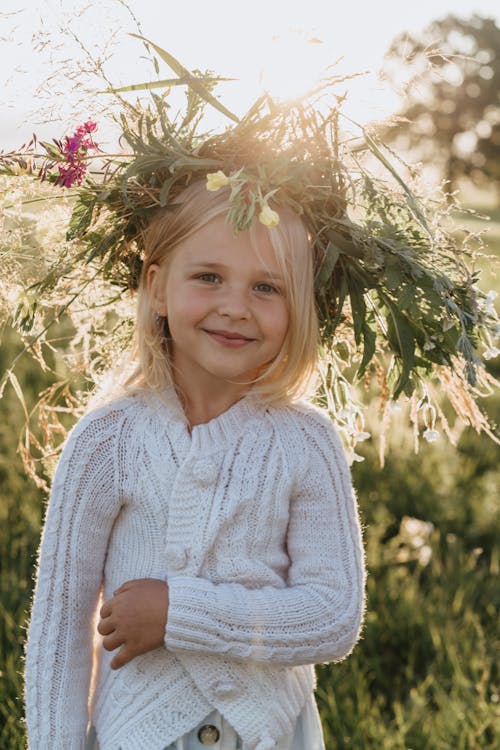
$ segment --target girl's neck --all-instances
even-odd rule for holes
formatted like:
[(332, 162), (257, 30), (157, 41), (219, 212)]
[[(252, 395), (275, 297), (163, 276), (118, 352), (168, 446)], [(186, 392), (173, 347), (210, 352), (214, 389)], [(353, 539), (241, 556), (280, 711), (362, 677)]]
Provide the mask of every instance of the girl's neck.
[(249, 389), (248, 385), (241, 386), (233, 383), (225, 383), (219, 388), (210, 388), (199, 385), (195, 386), (191, 383), (188, 388), (181, 378), (175, 377), (175, 388), (186, 417), (188, 424), (192, 427), (200, 424), (204, 424), (219, 416), (230, 408), (248, 393)]

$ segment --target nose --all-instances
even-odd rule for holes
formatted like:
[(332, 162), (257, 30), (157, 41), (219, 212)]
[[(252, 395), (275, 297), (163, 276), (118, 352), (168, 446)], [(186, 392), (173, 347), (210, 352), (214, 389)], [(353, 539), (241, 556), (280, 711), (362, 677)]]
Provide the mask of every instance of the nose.
[(248, 319), (250, 316), (250, 308), (244, 291), (237, 287), (229, 287), (229, 285), (219, 299), (218, 310), (219, 315), (234, 319)]

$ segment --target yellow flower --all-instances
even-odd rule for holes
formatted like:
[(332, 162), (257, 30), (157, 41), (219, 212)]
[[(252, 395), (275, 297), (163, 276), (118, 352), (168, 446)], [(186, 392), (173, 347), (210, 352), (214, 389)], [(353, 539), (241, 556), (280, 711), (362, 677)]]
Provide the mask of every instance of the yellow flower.
[(269, 205), (266, 202), (262, 207), (259, 216), (259, 221), (267, 227), (270, 228), (276, 227), (280, 220), (279, 214), (275, 211), (271, 209)]
[(206, 175), (207, 179), (207, 183), (206, 188), (209, 191), (216, 191), (225, 186), (229, 184), (230, 180), (220, 169), (217, 173), (209, 173)]

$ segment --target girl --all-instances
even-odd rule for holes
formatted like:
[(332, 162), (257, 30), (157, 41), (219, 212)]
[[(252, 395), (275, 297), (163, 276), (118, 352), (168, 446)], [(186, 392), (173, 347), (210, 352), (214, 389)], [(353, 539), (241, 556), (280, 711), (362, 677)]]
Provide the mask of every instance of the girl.
[[(216, 750), (321, 750), (324, 746), (314, 695), (314, 663), (344, 659), (358, 640), (364, 605), (364, 570), (360, 529), (349, 473), (340, 440), (326, 415), (302, 400), (315, 369), (319, 337), (313, 290), (313, 257), (304, 224), (290, 208), (278, 207), (279, 223), (271, 229), (258, 223), (235, 235), (228, 221), (229, 189), (208, 192), (204, 181), (196, 181), (179, 196), (176, 210), (160, 209), (147, 229), (137, 315), (136, 366), (120, 393), (84, 416), (69, 435), (56, 472), (43, 535), (26, 655), (26, 717), (31, 750), (84, 750), (87, 724), (102, 750), (191, 750), (209, 745)], [(94, 637), (97, 623), (103, 642)]]

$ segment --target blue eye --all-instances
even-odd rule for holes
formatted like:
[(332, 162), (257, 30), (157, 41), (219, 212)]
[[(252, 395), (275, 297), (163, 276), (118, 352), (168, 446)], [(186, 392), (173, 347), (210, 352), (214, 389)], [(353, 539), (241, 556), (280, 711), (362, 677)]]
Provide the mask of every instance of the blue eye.
[(267, 283), (261, 283), (257, 285), (256, 285), (255, 289), (258, 291), (266, 293), (278, 293), (279, 295), (279, 290), (275, 287)]
[(211, 283), (216, 283), (219, 281), (219, 277), (216, 273), (207, 272), (197, 275), (197, 279)]

